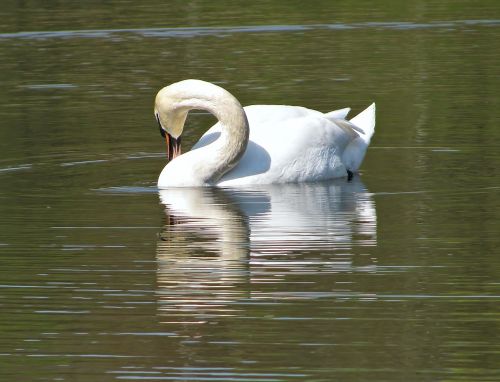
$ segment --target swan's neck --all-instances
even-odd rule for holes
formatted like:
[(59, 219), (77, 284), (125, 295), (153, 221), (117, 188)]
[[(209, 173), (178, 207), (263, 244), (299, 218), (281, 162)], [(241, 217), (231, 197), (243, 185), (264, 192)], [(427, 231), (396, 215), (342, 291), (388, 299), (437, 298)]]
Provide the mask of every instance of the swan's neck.
[[(198, 178), (196, 183), (215, 184), (223, 175), (234, 167), (244, 153), (248, 143), (249, 133), (249, 127), (246, 115), (241, 105), (235, 97), (225, 90), (215, 85), (201, 81), (188, 80), (188, 86), (179, 91), (177, 100), (173, 104), (173, 113), (177, 115), (177, 119), (183, 122), (189, 110), (196, 109), (206, 110), (215, 116), (220, 124), (220, 136), (215, 142), (206, 147), (203, 158), (197, 158), (197, 163), (192, 163), (193, 176)], [(172, 161), (181, 160), (184, 154)]]

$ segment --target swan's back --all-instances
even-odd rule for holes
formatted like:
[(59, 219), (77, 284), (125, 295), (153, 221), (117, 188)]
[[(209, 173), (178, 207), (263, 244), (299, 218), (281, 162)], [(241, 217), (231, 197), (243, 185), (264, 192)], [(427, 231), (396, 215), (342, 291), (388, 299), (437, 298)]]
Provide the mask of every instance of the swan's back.
[[(277, 105), (252, 105), (244, 108), (247, 115), (250, 128), (249, 144), (243, 156), (235, 167), (223, 176), (218, 183), (219, 186), (230, 186), (310, 181), (341, 177), (347, 175), (347, 170), (342, 161), (342, 154), (348, 146), (360, 136), (349, 122), (344, 119), (349, 109), (344, 109), (325, 114), (320, 112), (302, 107)], [(207, 131), (193, 149), (207, 145), (217, 139), (220, 132), (220, 124), (218, 123)]]
[[(373, 104), (348, 122), (345, 118), (349, 108), (334, 111), (326, 114), (299, 106), (273, 105), (252, 105), (244, 108), (250, 128), (249, 143), (245, 152), (237, 165), (219, 180), (217, 186), (229, 186), (314, 181), (342, 177), (347, 175), (347, 171), (356, 172), (361, 164), (375, 127), (375, 104)], [(194, 150), (214, 142), (220, 136), (221, 126), (219, 122), (208, 130), (193, 147)]]

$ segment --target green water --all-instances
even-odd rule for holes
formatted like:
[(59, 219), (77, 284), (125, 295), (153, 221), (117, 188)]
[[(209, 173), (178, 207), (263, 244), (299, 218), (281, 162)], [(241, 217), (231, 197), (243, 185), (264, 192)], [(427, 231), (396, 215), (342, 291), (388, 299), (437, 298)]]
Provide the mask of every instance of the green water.
[[(500, 6), (497, 1), (314, 1), (211, 1), (120, 1), (54, 1), (8, 2), (2, 5), (0, 31), (0, 381), (104, 381), (121, 380), (230, 381), (496, 381), (500, 380), (500, 177), (500, 95)], [(165, 162), (164, 147), (153, 116), (153, 98), (160, 87), (185, 78), (200, 78), (226, 87), (244, 104), (296, 104), (324, 111), (350, 106), (355, 114), (375, 100), (377, 104), (377, 128), (359, 177), (313, 184), (273, 186), (252, 190), (190, 190), (158, 193), (154, 184)], [(187, 149), (214, 121), (211, 116), (197, 112), (189, 117), (183, 144)]]

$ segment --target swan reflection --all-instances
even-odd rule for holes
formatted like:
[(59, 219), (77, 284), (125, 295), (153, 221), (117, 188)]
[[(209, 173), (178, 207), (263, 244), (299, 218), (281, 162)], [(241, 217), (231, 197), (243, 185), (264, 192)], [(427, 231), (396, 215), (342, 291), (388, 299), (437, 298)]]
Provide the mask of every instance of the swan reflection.
[(373, 263), (354, 268), (353, 257), (356, 253), (366, 252), (366, 247), (376, 245), (376, 212), (374, 202), (359, 178), (355, 177), (352, 181), (340, 180), (323, 183), (275, 185), (244, 190), (217, 188), (169, 189), (160, 191), (161, 202), (165, 205), (166, 223), (161, 232), (157, 248), (159, 309), (167, 322), (201, 323), (213, 315), (237, 315), (241, 307), (235, 302), (247, 299), (263, 299), (262, 285), (286, 283), (288, 278), (315, 273), (319, 274), (369, 270)]

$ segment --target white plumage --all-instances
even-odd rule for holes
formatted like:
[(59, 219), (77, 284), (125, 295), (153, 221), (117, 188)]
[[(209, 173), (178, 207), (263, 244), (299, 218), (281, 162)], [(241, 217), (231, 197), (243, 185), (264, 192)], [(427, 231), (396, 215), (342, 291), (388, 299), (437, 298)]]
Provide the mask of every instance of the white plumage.
[(175, 158), (167, 164), (161, 173), (158, 182), (159, 188), (186, 186), (237, 186), (278, 183), (314, 181), (347, 176), (348, 172), (356, 172), (361, 164), (375, 129), (375, 103), (349, 121), (345, 119), (350, 108), (325, 113), (297, 106), (271, 105), (254, 105), (243, 108), (231, 94), (217, 86), (200, 80), (185, 80), (166, 87), (159, 92), (156, 98), (155, 113), (162, 128), (176, 139), (181, 135), (187, 112), (191, 109), (204, 109), (215, 115), (220, 120), (205, 133), (190, 151)]

